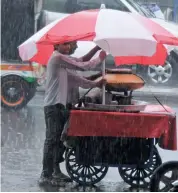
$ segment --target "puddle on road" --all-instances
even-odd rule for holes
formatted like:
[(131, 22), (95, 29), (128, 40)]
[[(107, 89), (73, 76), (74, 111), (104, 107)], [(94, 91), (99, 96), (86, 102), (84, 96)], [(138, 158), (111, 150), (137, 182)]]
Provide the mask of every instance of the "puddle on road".
[(47, 186), (42, 188), (41, 186), (41, 191), (49, 192), (131, 192), (139, 192), (137, 191), (145, 192), (147, 191), (148, 193), (148, 190), (140, 190), (129, 188), (129, 186), (123, 182), (114, 183), (105, 181), (101, 181), (103, 182), (97, 184), (97, 185), (90, 187), (86, 187), (80, 186), (74, 183), (70, 183), (61, 185), (61, 187), (55, 187)]

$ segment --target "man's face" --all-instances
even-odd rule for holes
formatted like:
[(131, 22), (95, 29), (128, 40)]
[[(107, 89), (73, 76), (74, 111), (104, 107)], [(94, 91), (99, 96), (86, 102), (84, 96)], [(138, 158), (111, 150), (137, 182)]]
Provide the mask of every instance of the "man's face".
[(76, 51), (77, 47), (78, 49), (77, 42), (75, 41), (70, 43), (71, 47), (69, 55), (70, 54), (71, 55)]
[(77, 44), (77, 43), (75, 40), (74, 42), (64, 43), (65, 44), (56, 45), (56, 50), (61, 53), (67, 55), (72, 55), (78, 47)]
[(61, 53), (66, 55), (70, 54), (71, 47), (70, 43), (66, 43), (62, 44), (56, 46), (57, 49), (56, 50)]

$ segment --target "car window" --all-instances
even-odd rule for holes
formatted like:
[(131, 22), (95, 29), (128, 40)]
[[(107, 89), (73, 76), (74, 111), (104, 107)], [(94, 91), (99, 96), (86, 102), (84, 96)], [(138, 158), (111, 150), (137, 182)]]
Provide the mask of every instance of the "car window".
[(50, 11), (58, 12), (63, 13), (73, 13), (84, 10), (97, 9), (99, 9), (102, 3), (106, 5), (106, 8), (114, 9), (122, 11), (126, 11), (129, 12), (129, 9), (119, 0), (44, 0), (43, 7), (43, 9)]
[(145, 7), (140, 5), (140, 7), (145, 14), (146, 17), (152, 18), (156, 18), (155, 14), (150, 10), (145, 8)]
[(155, 17), (154, 13), (151, 13), (151, 11), (147, 10), (142, 6), (138, 3), (133, 0), (126, 0), (134, 9), (142, 15), (144, 15), (146, 17), (150, 18), (154, 18)]
[(66, 0), (66, 12), (68, 13), (72, 13), (85, 10), (96, 9), (100, 8), (101, 2), (101, 0)]
[(126, 2), (130, 4), (136, 11), (142, 15), (147, 16), (145, 14), (140, 7), (139, 4), (136, 3), (132, 0), (126, 0)]
[(64, 13), (66, 12), (65, 9), (66, 0), (43, 0), (43, 10), (49, 10), (47, 11), (57, 12)]
[(104, 4), (106, 5), (106, 8), (115, 9), (121, 11), (125, 11), (130, 12), (128, 8), (119, 0), (104, 0)]
[(101, 5), (101, 4), (105, 4), (106, 8), (114, 9), (122, 11), (129, 11), (125, 5), (119, 0), (77, 0), (77, 9), (79, 9), (75, 11), (79, 11), (93, 9), (99, 9)]

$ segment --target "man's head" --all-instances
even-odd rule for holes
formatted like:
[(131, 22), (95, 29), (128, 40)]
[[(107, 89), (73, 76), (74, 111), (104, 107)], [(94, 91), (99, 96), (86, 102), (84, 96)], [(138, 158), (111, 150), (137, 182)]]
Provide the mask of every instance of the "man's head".
[(74, 53), (77, 48), (77, 42), (75, 41), (73, 42), (68, 42), (63, 44), (59, 44), (54, 46), (54, 49), (63, 54), (70, 55)]
[(74, 41), (70, 43), (71, 45), (70, 55), (71, 55), (75, 52), (78, 47), (77, 43), (78, 42)]
[(58, 44), (54, 46), (54, 50), (55, 50), (61, 53), (62, 54), (69, 54), (71, 49), (70, 43), (66, 43), (62, 44)]

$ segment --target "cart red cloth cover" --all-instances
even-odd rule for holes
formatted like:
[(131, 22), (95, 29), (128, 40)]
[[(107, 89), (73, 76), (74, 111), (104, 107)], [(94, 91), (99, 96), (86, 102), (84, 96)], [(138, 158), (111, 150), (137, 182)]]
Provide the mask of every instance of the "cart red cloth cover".
[(71, 110), (69, 129), (68, 130), (68, 136), (109, 136), (126, 137), (149, 138), (160, 138), (159, 142), (159, 146), (164, 149), (171, 150), (177, 150), (177, 141), (176, 120), (176, 116), (169, 106), (165, 106), (163, 107), (159, 105), (147, 105), (144, 111), (139, 113), (112, 112), (95, 111), (79, 110)]

